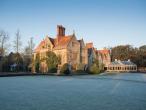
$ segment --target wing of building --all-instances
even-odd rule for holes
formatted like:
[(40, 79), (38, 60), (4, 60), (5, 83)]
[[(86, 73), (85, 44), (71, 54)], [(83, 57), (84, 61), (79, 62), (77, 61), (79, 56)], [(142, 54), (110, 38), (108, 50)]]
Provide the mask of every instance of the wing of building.
[(111, 62), (111, 59), (110, 50), (105, 48), (102, 50), (98, 50), (96, 51), (97, 57), (98, 60), (100, 64), (104, 64), (105, 69), (106, 71), (108, 66)]
[(107, 70), (108, 65), (111, 63), (111, 59), (110, 50), (106, 48), (102, 49), (103, 50), (98, 50), (94, 47), (92, 42), (88, 43), (87, 42), (86, 46), (88, 53), (88, 64), (89, 66), (93, 64), (94, 60), (97, 59), (99, 63), (99, 64), (104, 65), (104, 69)]

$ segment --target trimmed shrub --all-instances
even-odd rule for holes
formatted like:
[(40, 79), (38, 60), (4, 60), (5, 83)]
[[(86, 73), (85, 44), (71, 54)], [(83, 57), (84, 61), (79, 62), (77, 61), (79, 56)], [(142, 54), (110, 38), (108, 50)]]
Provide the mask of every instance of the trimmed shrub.
[(76, 69), (74, 72), (77, 73), (84, 73), (84, 65), (80, 63), (81, 64), (77, 64)]
[(90, 66), (89, 71), (90, 74), (99, 74), (100, 72), (100, 71), (96, 64), (94, 64)]
[(39, 72), (40, 65), (39, 62), (36, 62), (35, 67), (36, 72)]
[(86, 65), (80, 63), (78, 64), (77, 65), (76, 70), (84, 70), (84, 66)]
[(63, 75), (67, 75), (71, 74), (71, 70), (70, 72), (68, 63), (65, 63), (61, 68), (60, 72), (62, 75), (65, 74)]
[(47, 72), (52, 73), (56, 73), (57, 72), (57, 68), (53, 67), (55, 68), (48, 69), (50, 70)]
[(46, 55), (47, 57), (45, 59), (47, 65), (49, 69), (51, 69), (57, 66), (55, 65), (58, 65), (59, 61), (59, 59), (54, 52), (48, 51), (50, 52), (45, 53), (48, 55)]

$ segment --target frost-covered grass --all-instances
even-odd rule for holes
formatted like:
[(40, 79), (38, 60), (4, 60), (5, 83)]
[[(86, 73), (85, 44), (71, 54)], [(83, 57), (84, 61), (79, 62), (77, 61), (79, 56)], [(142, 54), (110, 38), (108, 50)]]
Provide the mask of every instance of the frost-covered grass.
[(137, 74), (126, 74), (104, 75), (92, 75), (70, 76), (27, 76), (7, 77), (0, 77), (0, 110), (98, 110), (145, 110), (146, 106), (146, 74)]

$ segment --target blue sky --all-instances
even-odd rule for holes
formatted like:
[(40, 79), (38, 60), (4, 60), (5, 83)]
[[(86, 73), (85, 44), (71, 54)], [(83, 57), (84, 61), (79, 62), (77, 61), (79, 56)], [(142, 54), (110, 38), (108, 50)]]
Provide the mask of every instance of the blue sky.
[(27, 45), (27, 43), (30, 37), (33, 37), (36, 45), (47, 35), (54, 37), (56, 36), (56, 25), (61, 24), (66, 27), (66, 34), (72, 34), (74, 29), (78, 39), (83, 38), (85, 42), (93, 42), (95, 47), (98, 49), (102, 49), (104, 47), (110, 47), (123, 44), (130, 44), (137, 47), (146, 44), (146, 0), (0, 0), (0, 29), (4, 29), (5, 31), (9, 32), (10, 38), (10, 42), (11, 40), (13, 44), (13, 39), (18, 28), (19, 29), (22, 37), (23, 46)]

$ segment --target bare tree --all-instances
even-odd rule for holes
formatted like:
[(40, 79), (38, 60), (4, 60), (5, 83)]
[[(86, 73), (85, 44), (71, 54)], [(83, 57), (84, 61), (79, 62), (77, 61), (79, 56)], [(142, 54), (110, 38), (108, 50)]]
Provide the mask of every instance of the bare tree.
[(21, 37), (20, 32), (21, 31), (17, 30), (16, 35), (14, 41), (14, 48), (17, 53), (19, 53), (21, 48), (22, 43), (21, 42)]
[(33, 37), (31, 37), (29, 43), (30, 51), (30, 55), (34, 54), (33, 53), (33, 51), (35, 44), (33, 42)]
[(33, 39), (32, 36), (28, 42), (28, 44), (25, 48), (23, 57), (24, 61), (24, 64), (26, 71), (31, 70), (32, 61), (32, 57), (34, 46)]
[(31, 56), (33, 54), (33, 50), (35, 45), (33, 42), (33, 38), (32, 36), (28, 42), (28, 44), (25, 48), (25, 54)]
[(2, 57), (5, 53), (7, 48), (6, 47), (7, 42), (9, 37), (7, 32), (6, 32), (2, 30), (0, 30), (0, 53)]

